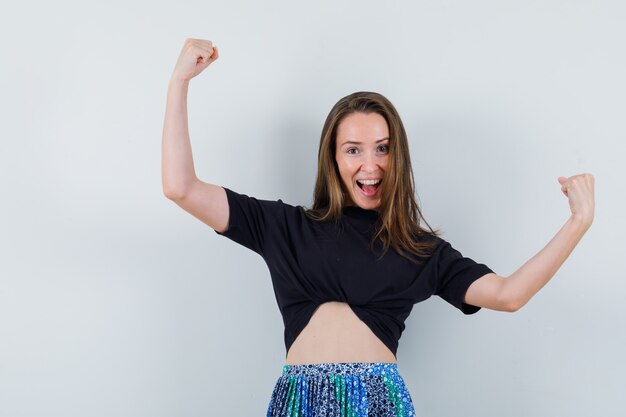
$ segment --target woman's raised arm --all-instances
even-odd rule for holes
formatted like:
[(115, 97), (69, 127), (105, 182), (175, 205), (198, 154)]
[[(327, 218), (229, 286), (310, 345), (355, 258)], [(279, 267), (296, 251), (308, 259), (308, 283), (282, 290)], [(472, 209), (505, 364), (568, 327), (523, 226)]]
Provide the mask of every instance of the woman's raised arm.
[(468, 289), (465, 296), (465, 303), (492, 308), (491, 305), (503, 305), (502, 309), (508, 311), (515, 311), (522, 307), (549, 281), (569, 256), (593, 222), (595, 207), (594, 187), (595, 179), (591, 173), (584, 173), (567, 178), (563, 177), (558, 178), (563, 194), (568, 198), (571, 214), (566, 223), (543, 249), (531, 258), (512, 274), (502, 280), (494, 278), (493, 274), (488, 274), (473, 282)]
[(210, 41), (197, 39), (187, 39), (180, 54), (168, 86), (167, 101), (164, 122), (162, 145), (162, 185), (165, 196), (174, 201), (184, 209), (214, 229), (220, 231), (226, 228), (228, 220), (228, 204), (225, 191), (219, 186), (202, 182), (197, 177), (195, 173), (188, 128), (187, 97), (190, 80), (201, 72), (219, 57), (218, 49)]

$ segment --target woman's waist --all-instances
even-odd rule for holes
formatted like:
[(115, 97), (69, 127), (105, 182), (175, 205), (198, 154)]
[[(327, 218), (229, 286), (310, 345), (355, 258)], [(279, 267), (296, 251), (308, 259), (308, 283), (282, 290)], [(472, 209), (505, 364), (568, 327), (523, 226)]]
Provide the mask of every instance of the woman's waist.
[(388, 347), (365, 325), (361, 326), (334, 320), (322, 326), (309, 324), (298, 336), (291, 346), (287, 355), (285, 365), (325, 363), (396, 363), (396, 357)]

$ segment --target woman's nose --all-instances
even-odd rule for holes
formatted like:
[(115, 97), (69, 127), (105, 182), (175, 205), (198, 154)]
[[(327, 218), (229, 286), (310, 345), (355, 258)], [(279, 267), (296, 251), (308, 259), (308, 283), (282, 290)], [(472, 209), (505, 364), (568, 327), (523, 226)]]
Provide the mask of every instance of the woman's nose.
[(376, 171), (380, 161), (378, 156), (372, 153), (370, 153), (365, 155), (363, 163), (363, 167), (365, 171), (371, 172)]

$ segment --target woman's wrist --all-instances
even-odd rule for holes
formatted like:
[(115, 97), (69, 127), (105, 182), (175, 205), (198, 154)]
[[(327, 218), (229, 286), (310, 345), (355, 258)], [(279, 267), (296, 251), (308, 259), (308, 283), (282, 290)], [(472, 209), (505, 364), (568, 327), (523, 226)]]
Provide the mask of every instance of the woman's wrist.
[(593, 216), (591, 215), (586, 215), (578, 213), (573, 213), (570, 217), (570, 222), (578, 227), (582, 229), (586, 232), (590, 227), (593, 221)]
[(185, 88), (189, 86), (189, 80), (175, 74), (170, 78), (169, 84), (173, 87), (183, 87)]

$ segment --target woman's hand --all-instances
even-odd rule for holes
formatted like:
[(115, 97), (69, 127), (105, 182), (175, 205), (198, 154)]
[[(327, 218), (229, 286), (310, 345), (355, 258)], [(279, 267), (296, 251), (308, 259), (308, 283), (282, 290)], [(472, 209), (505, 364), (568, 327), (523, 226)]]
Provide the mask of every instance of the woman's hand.
[(175, 67), (172, 77), (182, 81), (188, 81), (200, 73), (219, 57), (217, 46), (213, 46), (212, 42), (207, 40), (187, 38), (182, 49)]
[(595, 180), (593, 175), (589, 173), (582, 173), (584, 174), (575, 175), (571, 177), (559, 177), (558, 180), (561, 185), (561, 190), (568, 199), (572, 216), (582, 220), (585, 226), (589, 227), (593, 221), (595, 205), (594, 196), (594, 184)]

